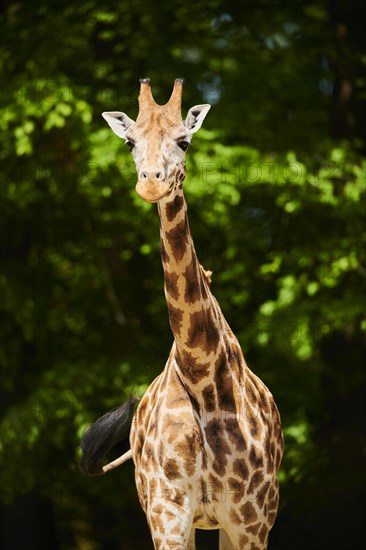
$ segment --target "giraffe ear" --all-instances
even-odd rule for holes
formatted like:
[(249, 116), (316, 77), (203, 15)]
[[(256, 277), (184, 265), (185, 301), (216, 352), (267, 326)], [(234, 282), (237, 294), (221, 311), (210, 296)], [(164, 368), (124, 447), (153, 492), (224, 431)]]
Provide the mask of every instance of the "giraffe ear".
[(192, 134), (198, 131), (200, 128), (208, 112), (212, 105), (206, 104), (202, 105), (197, 105), (191, 108), (188, 113), (186, 120), (185, 119), (184, 124), (189, 132)]
[(126, 131), (131, 125), (135, 123), (133, 120), (128, 117), (125, 113), (121, 112), (113, 111), (115, 112), (104, 112), (101, 114), (116, 135), (126, 140)]

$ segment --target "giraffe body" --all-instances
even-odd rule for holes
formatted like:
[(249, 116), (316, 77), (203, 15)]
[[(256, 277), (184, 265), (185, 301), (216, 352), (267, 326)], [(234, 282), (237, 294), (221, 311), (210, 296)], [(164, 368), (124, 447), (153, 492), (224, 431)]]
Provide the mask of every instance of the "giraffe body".
[(282, 455), (283, 441), (279, 414), (271, 394), (264, 384), (247, 366), (238, 342), (226, 321), (210, 289), (210, 275), (199, 264), (190, 232), (183, 189), (185, 174), (184, 154), (192, 135), (201, 125), (210, 106), (200, 105), (192, 108), (183, 123), (180, 112), (182, 81), (176, 80), (172, 96), (165, 106), (156, 105), (152, 98), (149, 81), (144, 79), (141, 83), (139, 115), (135, 123), (123, 113), (103, 113), (115, 133), (126, 139), (132, 150), (138, 173), (137, 192), (146, 201), (157, 202), (160, 225), (161, 252), (164, 271), (165, 292), (174, 342), (164, 370), (152, 383), (139, 404), (131, 427), (130, 440), (138, 495), (148, 521), (155, 549), (194, 549), (194, 529), (221, 529), (220, 549), (266, 549), (269, 530), (274, 523), (278, 504), (278, 485), (277, 474)]
[[(231, 412), (223, 413), (217, 410), (202, 413), (195, 405), (179, 380), (174, 347), (164, 370), (152, 384), (141, 401), (135, 416), (130, 439), (135, 465), (136, 484), (141, 504), (147, 516), (149, 525), (156, 548), (187, 548), (191, 528), (208, 529), (224, 529), (231, 539), (234, 548), (266, 548), (268, 533), (273, 524), (277, 512), (278, 498), (277, 471), (280, 459), (279, 417), (274, 402), (267, 389), (252, 372), (246, 372), (244, 388), (233, 387), (233, 392), (243, 395), (238, 409), (245, 410), (242, 415)], [(258, 403), (264, 403), (267, 411), (258, 418)], [(246, 401), (245, 394), (250, 392), (251, 402)]]

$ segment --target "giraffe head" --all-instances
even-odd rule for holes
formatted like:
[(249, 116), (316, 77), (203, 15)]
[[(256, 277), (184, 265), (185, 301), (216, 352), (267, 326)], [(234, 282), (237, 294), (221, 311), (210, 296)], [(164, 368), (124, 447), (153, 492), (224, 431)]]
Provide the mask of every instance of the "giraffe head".
[(139, 98), (139, 113), (135, 122), (123, 112), (104, 112), (102, 115), (116, 135), (126, 140), (126, 144), (130, 149), (135, 162), (137, 173), (136, 191), (141, 198), (151, 203), (159, 201), (173, 193), (185, 178), (185, 154), (193, 134), (200, 128), (205, 117), (210, 108), (209, 104), (197, 105), (189, 110), (187, 117), (183, 122), (181, 114), (181, 103), (183, 84), (183, 79), (176, 79), (171, 97), (165, 105), (156, 104), (152, 95), (149, 79), (142, 79)]

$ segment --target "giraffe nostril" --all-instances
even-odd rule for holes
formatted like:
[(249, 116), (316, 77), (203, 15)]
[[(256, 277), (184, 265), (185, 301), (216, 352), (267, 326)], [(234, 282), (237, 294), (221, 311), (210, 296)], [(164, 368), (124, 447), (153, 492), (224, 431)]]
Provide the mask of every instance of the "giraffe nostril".
[(147, 179), (147, 173), (145, 172), (141, 172), (140, 176), (141, 178), (142, 179)]
[(161, 174), (160, 170), (158, 173), (157, 171), (155, 175), (156, 179), (160, 179), (161, 175)]

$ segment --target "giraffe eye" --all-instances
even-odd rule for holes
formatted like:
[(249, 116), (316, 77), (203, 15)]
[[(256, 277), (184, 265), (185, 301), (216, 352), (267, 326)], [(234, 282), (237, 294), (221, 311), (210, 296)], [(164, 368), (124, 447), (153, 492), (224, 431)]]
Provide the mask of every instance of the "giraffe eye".
[(183, 140), (183, 141), (178, 142), (178, 146), (184, 151), (186, 151), (190, 143), (187, 141)]
[(135, 143), (130, 140), (127, 140), (125, 143), (130, 150), (131, 152), (134, 147), (135, 145)]

